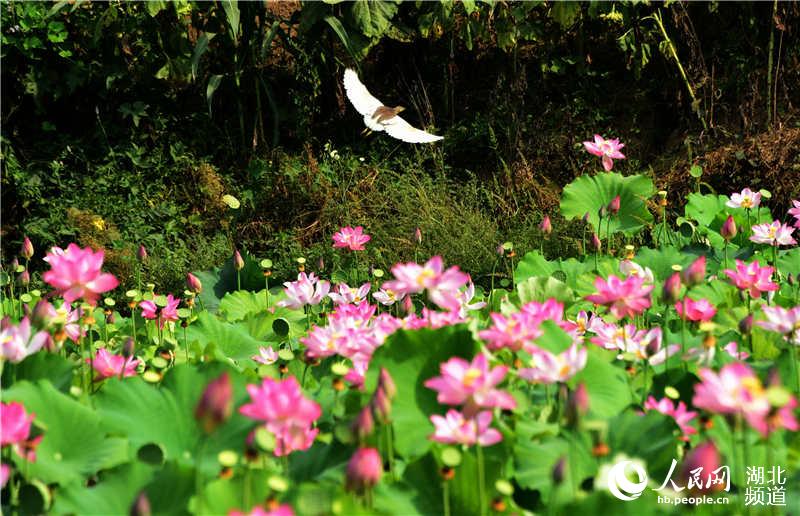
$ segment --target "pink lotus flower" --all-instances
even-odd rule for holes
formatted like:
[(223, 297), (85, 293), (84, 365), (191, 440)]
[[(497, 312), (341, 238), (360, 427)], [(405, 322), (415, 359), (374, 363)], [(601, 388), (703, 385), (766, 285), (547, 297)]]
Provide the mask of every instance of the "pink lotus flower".
[(306, 305), (319, 305), (328, 294), (330, 289), (330, 283), (324, 280), (319, 280), (313, 273), (307, 274), (303, 272), (298, 274), (297, 282), (284, 282), (286, 299), (278, 302), (278, 306), (293, 309), (298, 309), (302, 308)]
[(721, 348), (732, 357), (737, 360), (743, 361), (749, 358), (750, 354), (743, 350), (738, 350), (738, 345), (735, 341), (730, 341), (725, 347)]
[(383, 462), (377, 449), (373, 448), (358, 448), (348, 463), (346, 471), (346, 490), (355, 491), (360, 493), (376, 485), (380, 480), (383, 470)]
[(774, 246), (789, 245), (793, 245), (797, 244), (796, 240), (791, 236), (795, 229), (786, 224), (782, 224), (779, 220), (775, 220), (771, 224), (767, 223), (757, 225), (752, 227), (753, 235), (749, 238), (752, 242), (772, 245)]
[(486, 306), (486, 302), (480, 301), (481, 302), (471, 303), (471, 302), (475, 295), (475, 287), (473, 283), (469, 282), (465, 290), (460, 292), (459, 297), (459, 301), (460, 305), (459, 314), (462, 318), (466, 318), (469, 312), (469, 311), (480, 310)]
[(231, 416), (233, 408), (233, 387), (228, 373), (224, 372), (219, 377), (208, 384), (195, 408), (195, 418), (207, 434), (211, 433)]
[(23, 405), (17, 402), (0, 404), (0, 446), (11, 445), (15, 452), (21, 457), (30, 462), (36, 462), (36, 449), (42, 440), (43, 435), (30, 439), (31, 424), (36, 416), (32, 413), (28, 414)]
[(275, 456), (284, 456), (296, 450), (305, 450), (311, 446), (319, 430), (310, 427), (321, 416), (321, 408), (316, 402), (305, 398), (297, 381), (292, 375), (283, 380), (274, 380), (270, 378), (265, 378), (260, 386), (254, 385), (247, 385), (247, 389), (251, 397), (251, 403), (246, 404), (239, 409), (240, 413), (252, 419), (265, 421), (267, 429), (276, 436), (276, 446), (274, 452)]
[(689, 286), (700, 284), (705, 280), (706, 270), (706, 258), (704, 254), (691, 263), (690, 266), (683, 270), (682, 277), (683, 281)]
[(619, 266), (620, 272), (627, 277), (636, 276), (643, 278), (647, 284), (653, 284), (654, 280), (653, 271), (649, 268), (640, 266), (640, 265), (630, 260), (622, 260)]
[(332, 238), (334, 243), (333, 248), (347, 248), (352, 251), (361, 251), (365, 250), (364, 244), (365, 244), (371, 240), (371, 236), (363, 233), (363, 226), (354, 227), (347, 226), (341, 228), (339, 232), (334, 233)]
[(464, 405), (464, 413), (468, 418), (477, 413), (479, 409), (497, 407), (510, 410), (516, 408), (516, 400), (509, 394), (494, 388), (498, 384), (505, 378), (508, 370), (507, 366), (498, 366), (490, 370), (487, 358), (484, 354), (480, 353), (475, 356), (471, 363), (459, 357), (454, 357), (440, 365), (441, 376), (431, 378), (424, 383), (425, 386), (438, 392), (437, 401), (442, 404), (455, 405)]
[(730, 200), (726, 202), (726, 206), (734, 208), (740, 208), (751, 209), (756, 208), (760, 205), (761, 195), (759, 192), (752, 192), (749, 188), (745, 188), (741, 193), (732, 193)]
[(747, 264), (737, 259), (736, 262), (736, 270), (725, 269), (724, 272), (739, 290), (748, 290), (752, 298), (759, 298), (762, 292), (775, 291), (780, 287), (770, 279), (774, 270), (774, 268), (766, 266), (761, 268), (757, 261)]
[(162, 330), (166, 322), (174, 322), (180, 320), (176, 309), (180, 303), (180, 299), (175, 299), (170, 293), (166, 299), (166, 306), (165, 306), (159, 310), (158, 306), (153, 300), (140, 301), (139, 306), (142, 311), (142, 316), (146, 319), (158, 319), (158, 328)]
[(587, 349), (574, 344), (565, 351), (557, 355), (542, 349), (533, 351), (529, 368), (520, 369), (518, 373), (521, 378), (531, 382), (549, 384), (559, 382), (566, 382), (585, 367), (588, 355)]
[[(670, 356), (674, 356), (681, 347), (677, 344), (662, 346), (662, 329), (659, 327), (655, 327), (649, 330), (638, 330), (631, 338), (623, 339), (617, 344), (621, 344), (620, 350), (624, 353), (632, 354), (637, 361), (646, 361), (651, 365), (655, 366), (665, 362)], [(621, 360), (624, 356), (618, 356)]]
[(685, 458), (680, 472), (681, 478), (691, 479), (701, 477), (700, 481), (693, 484), (690, 480), (688, 487), (691, 494), (704, 494), (715, 491), (727, 490), (723, 482), (703, 484), (702, 479), (714, 471), (718, 470), (722, 462), (721, 458), (716, 446), (713, 441), (707, 441), (692, 448)]
[(683, 440), (688, 440), (690, 435), (696, 434), (697, 430), (689, 423), (696, 417), (697, 413), (693, 411), (689, 411), (683, 401), (679, 401), (677, 406), (668, 398), (664, 398), (660, 400), (656, 400), (653, 396), (649, 396), (644, 405), (645, 411), (655, 410), (656, 411), (673, 418), (683, 433)]
[(44, 261), (49, 263), (51, 269), (43, 274), (43, 280), (56, 289), (66, 302), (71, 303), (81, 298), (94, 306), (100, 294), (111, 290), (117, 287), (119, 281), (111, 274), (101, 272), (104, 256), (104, 251), (93, 252), (91, 248), (82, 249), (72, 242), (65, 250), (55, 247), (45, 256)]
[(399, 294), (390, 289), (385, 289), (381, 288), (376, 292), (373, 293), (373, 298), (383, 305), (388, 306), (394, 305), (398, 301), (402, 300), (405, 294)]
[(469, 446), (476, 444), (480, 446), (490, 446), (501, 441), (503, 437), (498, 430), (489, 427), (492, 420), (492, 411), (486, 411), (479, 412), (472, 418), (467, 418), (461, 412), (451, 408), (444, 417), (437, 415), (429, 416), (435, 427), (435, 432), (429, 439), (438, 442), (448, 444), (459, 444)]
[(31, 326), (29, 318), (25, 317), (20, 321), (18, 326), (12, 326), (5, 320), (0, 334), (0, 360), (7, 360), (13, 363), (18, 363), (22, 361), (27, 357), (39, 351), (49, 339), (49, 333), (42, 331), (32, 334)]
[(756, 324), (770, 331), (782, 334), (794, 344), (800, 344), (800, 305), (790, 309), (784, 308), (780, 306), (763, 306), (762, 310), (767, 317), (767, 321), (758, 321)]
[(493, 323), (491, 327), (478, 333), (479, 338), (487, 342), (489, 349), (494, 350), (508, 348), (515, 351), (531, 345), (532, 341), (541, 336), (544, 332), (539, 328), (542, 320), (525, 313), (519, 312), (507, 316), (497, 313), (491, 313), (490, 317)]
[(726, 414), (741, 413), (752, 427), (763, 432), (766, 428), (765, 416), (769, 413), (770, 407), (762, 382), (747, 365), (740, 363), (734, 363), (723, 366), (718, 374), (709, 369), (700, 369), (699, 374), (702, 382), (695, 385), (695, 393), (692, 402), (694, 406), (717, 413)]
[(521, 349), (533, 348), (533, 341), (543, 334), (540, 326), (543, 321), (549, 320), (557, 324), (566, 331), (574, 328), (574, 324), (563, 319), (563, 305), (552, 298), (543, 303), (529, 302), (522, 306), (519, 312), (510, 314), (506, 316), (498, 313), (491, 313), (492, 326), (479, 332), (479, 338), (487, 341), (489, 349), (495, 350), (504, 348), (508, 348), (514, 351)]
[(253, 355), (251, 359), (261, 364), (270, 365), (276, 362), (279, 358), (278, 353), (271, 346), (267, 348), (260, 346), (258, 355)]
[(693, 300), (687, 297), (675, 304), (675, 309), (680, 317), (695, 322), (706, 322), (711, 320), (716, 313), (716, 309), (707, 299)]
[(800, 201), (796, 200), (792, 200), (793, 208), (788, 209), (788, 214), (795, 218), (794, 227), (796, 228), (800, 228)]
[[(124, 368), (123, 376), (128, 377), (137, 376), (136, 370), (141, 361), (132, 356), (126, 359), (124, 356), (111, 354), (104, 348), (99, 348), (96, 353), (92, 365), (97, 374), (93, 381), (100, 381), (107, 378), (119, 377)], [(85, 362), (89, 363), (91, 361), (87, 358)]]
[(47, 328), (54, 327), (63, 329), (67, 337), (74, 342), (78, 342), (81, 336), (85, 335), (85, 331), (82, 328), (79, 322), (81, 309), (72, 309), (71, 304), (65, 302), (57, 309), (49, 302), (44, 300), (40, 300), (34, 309), (31, 320), (34, 325)]
[(332, 299), (335, 304), (358, 304), (367, 299), (371, 286), (371, 282), (366, 282), (357, 289), (351, 288), (348, 284), (344, 283), (337, 285), (336, 292), (332, 292), (328, 294), (328, 297)]
[(433, 256), (424, 266), (411, 262), (403, 264), (399, 263), (394, 265), (391, 270), (395, 279), (384, 283), (381, 288), (405, 295), (418, 293), (427, 290), (429, 299), (443, 309), (451, 311), (460, 309), (460, 288), (470, 281), (469, 275), (463, 273), (456, 265), (444, 271), (442, 256)]
[(583, 145), (590, 154), (601, 157), (603, 166), (606, 171), (612, 170), (613, 166), (613, 159), (625, 159), (625, 157), (620, 151), (625, 145), (620, 143), (618, 139), (611, 139), (607, 140), (595, 133), (593, 141), (584, 141)]
[(563, 322), (562, 329), (571, 335), (575, 339), (582, 339), (590, 325), (590, 317), (586, 311), (581, 311), (576, 315), (575, 320), (566, 320)]
[(21, 443), (29, 438), (31, 424), (36, 416), (32, 413), (28, 414), (23, 405), (20, 402), (0, 403), (1, 410), (0, 411), (0, 446), (13, 445)]
[(606, 280), (598, 277), (594, 284), (598, 293), (586, 296), (587, 300), (599, 305), (608, 306), (612, 314), (619, 319), (626, 317), (633, 317), (651, 306), (650, 293), (653, 289), (654, 285), (644, 285), (645, 278), (637, 276), (631, 276), (624, 280), (612, 275)]

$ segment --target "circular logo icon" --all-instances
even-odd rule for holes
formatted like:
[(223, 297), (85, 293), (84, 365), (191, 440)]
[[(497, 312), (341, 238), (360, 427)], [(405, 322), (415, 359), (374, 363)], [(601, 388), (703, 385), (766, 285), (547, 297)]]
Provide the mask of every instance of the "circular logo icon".
[[(617, 498), (624, 501), (632, 501), (639, 497), (646, 488), (648, 478), (645, 469), (629, 460), (625, 460), (614, 465), (609, 472), (608, 477), (608, 486), (611, 493)], [(626, 474), (626, 470), (628, 465), (639, 481), (633, 482), (629, 480)]]

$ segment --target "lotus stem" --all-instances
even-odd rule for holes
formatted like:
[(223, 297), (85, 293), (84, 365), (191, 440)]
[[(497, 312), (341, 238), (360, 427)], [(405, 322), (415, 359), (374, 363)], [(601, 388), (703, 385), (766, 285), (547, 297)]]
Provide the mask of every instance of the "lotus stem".
[(487, 513), (488, 503), (486, 498), (485, 487), (485, 482), (484, 459), (481, 444), (476, 444), (477, 471), (478, 479), (478, 484), (480, 507), (480, 515), (485, 516)]

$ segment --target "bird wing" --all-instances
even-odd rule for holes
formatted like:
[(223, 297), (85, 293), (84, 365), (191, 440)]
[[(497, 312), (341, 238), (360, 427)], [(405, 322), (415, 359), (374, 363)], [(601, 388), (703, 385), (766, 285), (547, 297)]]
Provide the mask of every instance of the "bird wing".
[(377, 109), (383, 105), (382, 102), (375, 98), (360, 81), (357, 74), (354, 70), (347, 68), (344, 74), (344, 85), (346, 92), (348, 98), (358, 112), (363, 116), (372, 116)]
[(382, 123), (383, 127), (387, 134), (395, 138), (408, 143), (431, 143), (436, 141), (443, 140), (442, 136), (435, 135), (416, 128), (399, 116), (395, 116)]

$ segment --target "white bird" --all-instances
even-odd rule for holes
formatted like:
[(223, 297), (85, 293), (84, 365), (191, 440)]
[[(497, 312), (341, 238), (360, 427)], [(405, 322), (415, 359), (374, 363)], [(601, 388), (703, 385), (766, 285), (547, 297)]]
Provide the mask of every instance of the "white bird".
[(347, 96), (355, 108), (363, 117), (364, 122), (368, 129), (378, 132), (383, 131), (395, 138), (408, 143), (430, 143), (442, 140), (442, 136), (434, 135), (414, 127), (397, 114), (406, 109), (402, 106), (390, 107), (386, 106), (372, 95), (360, 81), (356, 72), (351, 69), (346, 69), (344, 75), (344, 84)]

